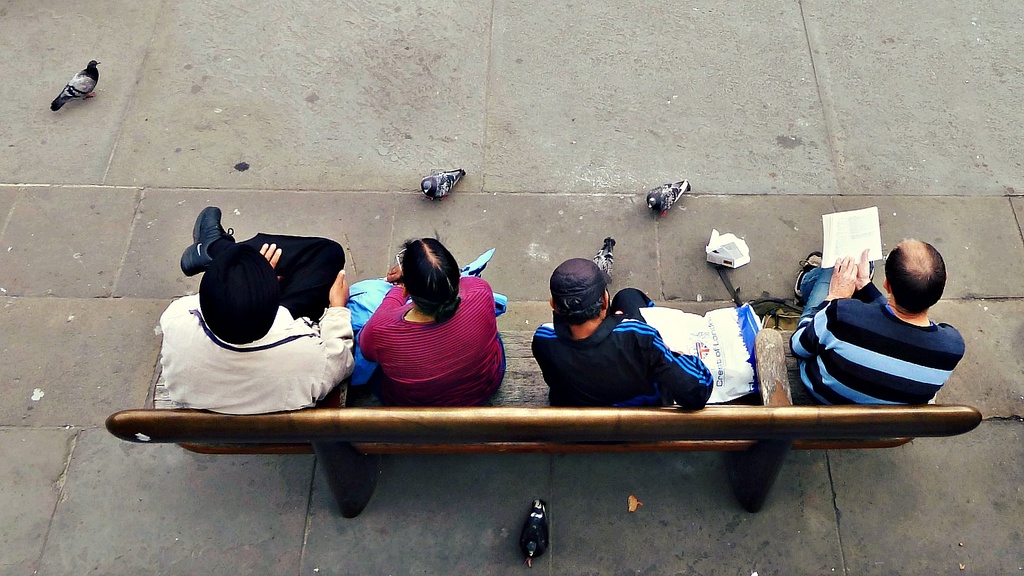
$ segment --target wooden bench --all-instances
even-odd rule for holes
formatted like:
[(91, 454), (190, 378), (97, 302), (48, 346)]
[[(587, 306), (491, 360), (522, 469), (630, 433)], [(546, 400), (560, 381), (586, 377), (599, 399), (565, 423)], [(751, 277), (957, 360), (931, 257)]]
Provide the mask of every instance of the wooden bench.
[(352, 401), (342, 408), (318, 408), (275, 414), (235, 416), (169, 407), (158, 386), (147, 409), (119, 411), (106, 419), (107, 430), (125, 441), (177, 443), (190, 450), (208, 453), (277, 453), (314, 452), (344, 517), (353, 518), (365, 508), (376, 486), (381, 454), (436, 453), (526, 453), (674, 451), (725, 451), (729, 480), (738, 502), (751, 513), (760, 510), (790, 449), (848, 449), (894, 447), (917, 437), (951, 436), (968, 432), (981, 423), (981, 413), (971, 406), (823, 406), (794, 404), (807, 396), (798, 378), (791, 382), (796, 362), (785, 357), (789, 348), (786, 334), (770, 329), (760, 332), (755, 346), (762, 396), (747, 404), (714, 405), (696, 412), (675, 408), (558, 408), (546, 406), (547, 389), (530, 354), (530, 332), (503, 333), (508, 361), (506, 379), (490, 406), (467, 408), (402, 408), (374, 406), (372, 400)]

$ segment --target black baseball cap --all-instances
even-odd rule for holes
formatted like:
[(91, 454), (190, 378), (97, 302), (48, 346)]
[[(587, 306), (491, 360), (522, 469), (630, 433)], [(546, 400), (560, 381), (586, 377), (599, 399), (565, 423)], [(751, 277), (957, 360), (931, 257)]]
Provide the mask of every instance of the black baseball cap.
[(556, 312), (563, 315), (580, 312), (600, 302), (607, 287), (607, 279), (605, 275), (592, 260), (580, 258), (574, 258), (564, 262), (556, 268), (550, 279), (550, 289)]

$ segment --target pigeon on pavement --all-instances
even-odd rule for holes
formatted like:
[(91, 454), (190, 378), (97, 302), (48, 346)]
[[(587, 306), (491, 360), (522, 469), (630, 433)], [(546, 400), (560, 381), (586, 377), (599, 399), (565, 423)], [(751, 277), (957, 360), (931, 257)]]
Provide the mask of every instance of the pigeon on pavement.
[(59, 111), (69, 100), (84, 98), (90, 98), (95, 96), (94, 91), (99, 79), (99, 72), (97, 68), (99, 61), (91, 60), (88, 64), (86, 68), (74, 75), (64, 88), (57, 98), (52, 101), (50, 108), (53, 111)]
[(421, 190), (426, 197), (431, 200), (440, 200), (447, 196), (466, 173), (463, 169), (459, 169), (447, 171), (437, 171), (424, 178), (421, 182)]
[(666, 213), (679, 198), (682, 194), (691, 190), (691, 186), (687, 179), (678, 182), (666, 184), (653, 189), (647, 194), (647, 203), (649, 208), (657, 212), (663, 217)]
[(601, 271), (605, 274), (607, 279), (610, 281), (614, 259), (613, 252), (616, 241), (610, 237), (604, 239), (602, 247), (596, 254), (593, 259)]
[(532, 568), (532, 560), (544, 554), (549, 544), (549, 524), (546, 503), (539, 499), (533, 501), (529, 515), (523, 527), (520, 538), (520, 547), (526, 558), (527, 565)]

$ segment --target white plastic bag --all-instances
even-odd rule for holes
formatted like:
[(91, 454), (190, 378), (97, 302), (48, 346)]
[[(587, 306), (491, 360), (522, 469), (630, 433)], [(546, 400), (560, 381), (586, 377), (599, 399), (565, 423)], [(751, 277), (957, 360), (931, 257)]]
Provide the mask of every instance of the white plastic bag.
[(678, 353), (699, 356), (710, 371), (714, 380), (714, 386), (709, 403), (724, 403), (758, 390), (754, 368), (754, 339), (762, 324), (748, 303), (738, 308), (728, 308), (711, 311), (702, 316), (670, 308), (656, 307), (640, 309), (648, 324), (656, 328), (669, 348)]

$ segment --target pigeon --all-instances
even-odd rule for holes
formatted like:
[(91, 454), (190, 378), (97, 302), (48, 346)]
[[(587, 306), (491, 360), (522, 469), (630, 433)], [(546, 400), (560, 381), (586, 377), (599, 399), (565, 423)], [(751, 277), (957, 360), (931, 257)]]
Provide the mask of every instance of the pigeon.
[(614, 260), (613, 251), (616, 241), (610, 237), (604, 239), (602, 247), (594, 256), (593, 260), (600, 270), (610, 279)]
[(679, 198), (682, 194), (691, 190), (691, 186), (687, 179), (678, 182), (666, 184), (653, 189), (647, 194), (647, 201), (648, 207), (663, 216)]
[(447, 171), (436, 171), (424, 178), (421, 182), (421, 190), (426, 197), (431, 200), (440, 200), (447, 196), (466, 173), (463, 169), (459, 169)]
[(520, 538), (520, 547), (526, 558), (527, 565), (532, 568), (532, 560), (544, 554), (549, 544), (549, 525), (546, 502), (538, 499), (533, 501), (529, 515), (523, 527)]
[(94, 91), (99, 79), (99, 72), (96, 66), (101, 63), (92, 59), (88, 64), (86, 68), (74, 75), (64, 88), (57, 98), (52, 101), (50, 108), (53, 111), (59, 111), (69, 100), (84, 98), (90, 98), (95, 96)]

